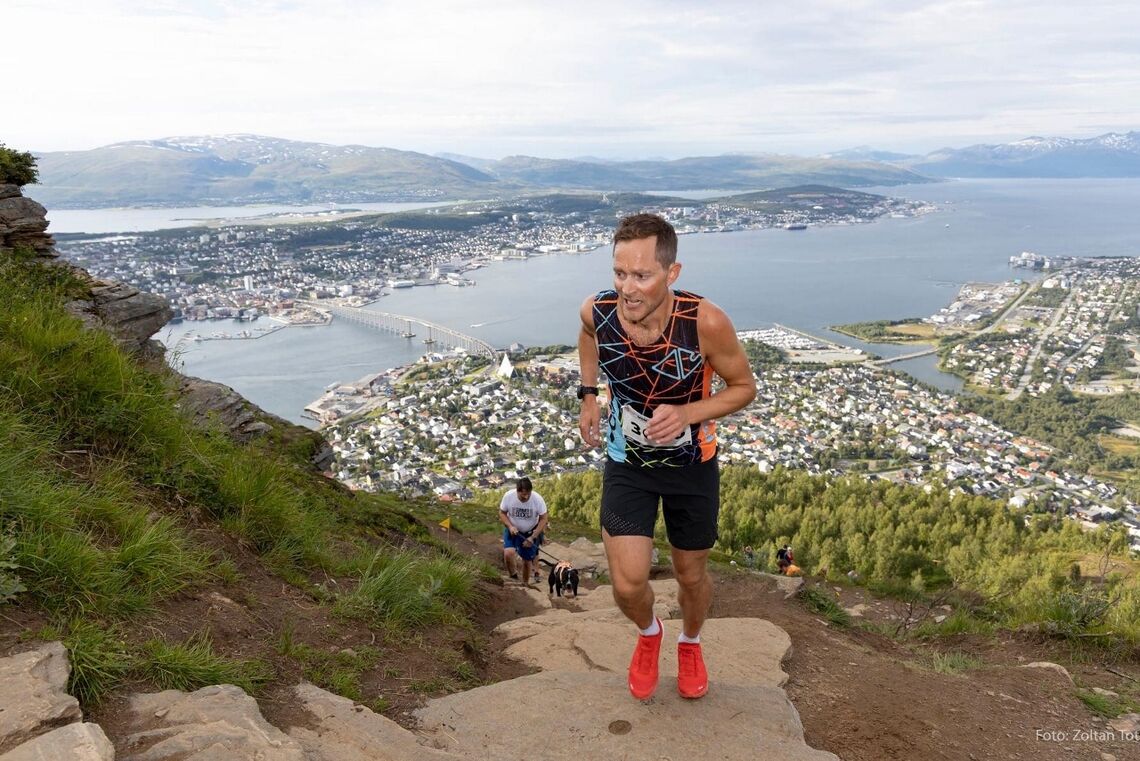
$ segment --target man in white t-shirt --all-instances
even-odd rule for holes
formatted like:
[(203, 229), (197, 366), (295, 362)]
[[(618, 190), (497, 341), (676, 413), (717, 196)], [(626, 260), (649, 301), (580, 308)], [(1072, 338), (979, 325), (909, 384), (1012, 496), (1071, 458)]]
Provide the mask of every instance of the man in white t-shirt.
[(537, 557), (542, 534), (548, 522), (547, 507), (542, 497), (533, 491), (532, 483), (528, 477), (524, 477), (517, 480), (515, 489), (504, 494), (500, 504), (499, 518), (504, 527), (503, 535), (504, 563), (511, 578), (518, 579), (515, 557), (522, 559), (523, 580), (529, 587), (534, 571), (534, 562)]

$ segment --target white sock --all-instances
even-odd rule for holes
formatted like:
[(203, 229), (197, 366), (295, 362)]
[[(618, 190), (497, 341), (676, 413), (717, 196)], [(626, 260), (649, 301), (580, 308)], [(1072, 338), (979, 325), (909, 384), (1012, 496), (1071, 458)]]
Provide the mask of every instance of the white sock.
[(678, 638), (678, 643), (699, 644), (700, 642), (700, 633), (695, 637), (689, 637), (682, 632)]
[(653, 621), (650, 626), (645, 629), (639, 629), (642, 636), (657, 636), (662, 630), (660, 622), (658, 618), (654, 617)]

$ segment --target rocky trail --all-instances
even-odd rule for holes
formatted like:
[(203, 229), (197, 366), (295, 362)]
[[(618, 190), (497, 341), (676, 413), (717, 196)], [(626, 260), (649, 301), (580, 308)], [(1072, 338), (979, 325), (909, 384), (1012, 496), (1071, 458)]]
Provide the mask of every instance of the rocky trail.
[[(50, 643), (0, 660), (0, 761), (52, 759), (158, 761), (344, 760), (417, 761), (436, 759), (756, 759), (1031, 759), (1043, 761), (1140, 759), (1139, 716), (1100, 719), (1076, 698), (1074, 681), (1109, 692), (1121, 682), (1092, 662), (1024, 668), (1041, 658), (1042, 648), (1014, 640), (962, 640), (941, 646), (972, 654), (979, 665), (965, 673), (944, 674), (924, 666), (924, 653), (863, 629), (835, 629), (790, 598), (802, 582), (733, 569), (718, 573), (712, 615), (702, 635), (710, 674), (710, 694), (698, 701), (681, 700), (675, 689), (675, 653), (670, 645), (679, 629), (676, 583), (670, 578), (655, 578), (656, 609), (666, 626), (661, 683), (654, 698), (640, 703), (629, 696), (624, 677), (633, 638), (630, 625), (613, 606), (609, 588), (588, 582), (576, 601), (551, 597), (545, 588), (506, 582), (507, 617), (494, 627), (495, 657), (529, 673), (429, 700), (395, 720), (302, 680), (286, 692), (289, 709), (269, 711), (235, 686), (217, 685), (186, 693), (173, 690), (130, 695), (103, 724), (84, 722), (76, 700), (65, 692), (68, 656), (60, 643)], [(604, 558), (591, 543), (581, 540), (555, 551), (581, 567), (604, 566)], [(891, 617), (889, 603), (852, 597), (853, 590), (842, 590), (856, 615)]]

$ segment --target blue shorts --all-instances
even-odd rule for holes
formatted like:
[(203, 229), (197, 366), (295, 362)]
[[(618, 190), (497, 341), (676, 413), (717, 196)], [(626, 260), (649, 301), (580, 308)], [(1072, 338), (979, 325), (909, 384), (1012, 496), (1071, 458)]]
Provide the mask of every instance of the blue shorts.
[(539, 533), (537, 541), (528, 546), (524, 546), (524, 541), (527, 537), (520, 532), (512, 536), (508, 528), (504, 527), (503, 532), (503, 543), (504, 549), (514, 549), (523, 560), (533, 560), (537, 557), (540, 545), (544, 539), (544, 535)]

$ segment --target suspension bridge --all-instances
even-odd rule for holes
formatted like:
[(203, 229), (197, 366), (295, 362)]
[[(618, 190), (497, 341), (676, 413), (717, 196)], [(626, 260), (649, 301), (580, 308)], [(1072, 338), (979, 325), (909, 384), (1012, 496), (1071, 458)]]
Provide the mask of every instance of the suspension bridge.
[(884, 358), (876, 360), (869, 360), (867, 363), (881, 367), (894, 363), (937, 353), (939, 347), (935, 346), (930, 348), (909, 353), (893, 357)]

